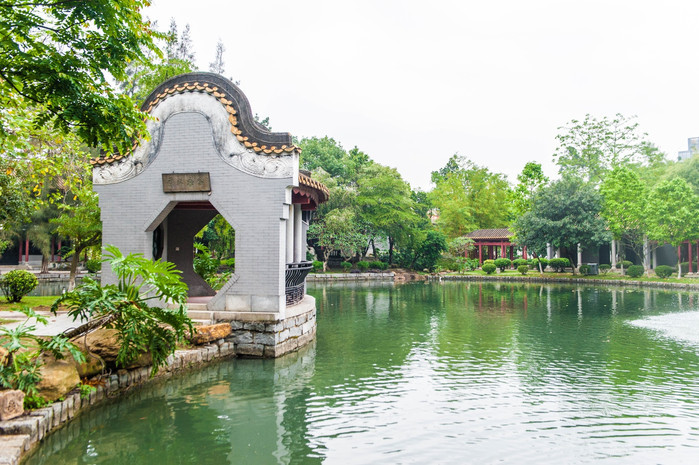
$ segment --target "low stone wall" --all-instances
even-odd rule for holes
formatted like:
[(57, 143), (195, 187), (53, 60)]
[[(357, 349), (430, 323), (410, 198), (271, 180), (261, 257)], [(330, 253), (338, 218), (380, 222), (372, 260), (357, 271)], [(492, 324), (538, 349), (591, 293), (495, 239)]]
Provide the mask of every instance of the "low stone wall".
[(280, 318), (278, 313), (254, 312), (214, 312), (215, 321), (230, 321), (232, 328), (232, 341), (235, 345), (235, 351), (238, 356), (271, 358), (280, 356), (296, 350), (306, 345), (316, 336), (316, 307), (314, 298), (306, 295), (302, 301), (295, 305), (287, 308), (284, 317)]
[(81, 398), (79, 393), (67, 395), (63, 401), (56, 402), (46, 407), (28, 412), (14, 419), (0, 422), (0, 465), (17, 465), (25, 454), (35, 446), (48, 434), (61, 427), (80, 413), (104, 402), (106, 399), (119, 396), (124, 391), (152, 380), (167, 378), (178, 372), (201, 367), (214, 361), (235, 356), (235, 344), (222, 339), (215, 343), (186, 350), (179, 350), (169, 357), (166, 364), (154, 378), (150, 378), (150, 367), (144, 367), (131, 370), (122, 370), (103, 379), (104, 384), (100, 386), (86, 398)]
[(381, 272), (377, 273), (312, 273), (306, 276), (306, 281), (316, 282), (335, 281), (333, 280), (345, 281), (384, 280), (393, 280), (395, 276), (395, 272)]
[(645, 287), (652, 287), (676, 289), (699, 290), (699, 284), (689, 283), (681, 283), (667, 282), (609, 279), (564, 278), (533, 276), (507, 276), (461, 275), (430, 275), (429, 281), (500, 281), (530, 283), (562, 283), (596, 285), (615, 285)]

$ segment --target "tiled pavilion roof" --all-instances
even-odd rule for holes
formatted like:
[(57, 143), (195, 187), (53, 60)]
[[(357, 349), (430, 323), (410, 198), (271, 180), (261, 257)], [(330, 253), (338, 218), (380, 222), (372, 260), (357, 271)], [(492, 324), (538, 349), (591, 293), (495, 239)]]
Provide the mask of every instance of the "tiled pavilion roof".
[(514, 235), (509, 229), (505, 228), (500, 228), (498, 229), (482, 229), (476, 230), (466, 235), (466, 237), (476, 240), (503, 240), (508, 241)]

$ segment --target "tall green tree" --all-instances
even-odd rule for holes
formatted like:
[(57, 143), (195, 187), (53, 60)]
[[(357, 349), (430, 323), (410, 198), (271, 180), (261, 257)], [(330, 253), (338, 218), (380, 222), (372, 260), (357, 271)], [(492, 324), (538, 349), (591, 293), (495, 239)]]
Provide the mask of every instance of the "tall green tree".
[[(662, 243), (668, 243), (676, 247), (686, 240), (696, 240), (699, 236), (699, 218), (696, 213), (699, 208), (699, 198), (683, 178), (675, 178), (668, 181), (662, 181), (652, 189), (648, 195), (646, 206), (646, 226), (649, 238)], [(678, 277), (681, 277), (680, 258), (678, 254)]]
[(531, 209), (532, 200), (537, 191), (548, 183), (549, 179), (544, 175), (541, 164), (534, 162), (528, 162), (524, 167), (522, 171), (517, 177), (518, 183), (511, 192), (513, 214), (515, 218), (520, 216)]
[(315, 222), (309, 227), (308, 234), (309, 238), (317, 240), (318, 244), (323, 249), (323, 269), (327, 271), (327, 263), (330, 256), (333, 252), (339, 252), (343, 258), (348, 259), (359, 253), (365, 248), (369, 238), (365, 235), (361, 233), (361, 229), (357, 224), (358, 220), (354, 211), (349, 209), (336, 209), (329, 213), (323, 218)]
[(410, 187), (402, 178), (396, 169), (374, 163), (368, 166), (362, 171), (359, 182), (356, 201), (362, 220), (366, 223), (371, 225), (374, 231), (387, 237), (389, 245), (389, 263), (393, 263), (393, 254), (395, 246), (404, 242), (417, 223), (418, 219), (415, 212)]
[(433, 173), (433, 179), (437, 179), (436, 186), (430, 194), (430, 199), (439, 212), (438, 227), (449, 239), (463, 235), (475, 229), (484, 228), (497, 228), (506, 227), (510, 221), (512, 214), (510, 199), (510, 187), (504, 175), (490, 172), (487, 168), (481, 167), (462, 157), (452, 157), (443, 171)]
[(623, 241), (623, 245), (630, 245), (639, 256), (643, 256), (642, 249), (642, 243), (645, 233), (645, 212), (647, 200), (646, 188), (637, 173), (626, 167), (615, 167), (605, 177), (600, 186), (600, 192), (603, 197), (603, 206), (601, 213), (606, 220), (613, 239)]
[(33, 121), (34, 126), (50, 125), (65, 133), (73, 131), (88, 145), (126, 152), (131, 148), (134, 138), (146, 132), (144, 118), (127, 95), (119, 93), (111, 82), (110, 77), (120, 80), (125, 78), (125, 71), (130, 61), (146, 59), (146, 51), (158, 52), (153, 40), (157, 35), (141, 15), (141, 9), (148, 4), (146, 0), (41, 1), (5, 0), (0, 6), (0, 88), (0, 106), (7, 111), (0, 112), (0, 144), (11, 135), (6, 131), (6, 121), (9, 110), (31, 103), (39, 109)]
[(553, 156), (559, 166), (559, 170), (562, 175), (576, 176), (593, 183), (600, 182), (608, 170), (616, 166), (631, 164), (648, 165), (663, 159), (664, 155), (654, 146), (646, 140), (647, 134), (640, 131), (638, 123), (634, 121), (635, 117), (626, 117), (618, 113), (612, 118), (604, 117), (600, 119), (587, 114), (582, 121), (574, 119), (565, 126), (559, 128), (560, 133), (556, 136), (558, 146)]
[(545, 254), (547, 243), (551, 243), (555, 248), (566, 247), (571, 263), (575, 263), (574, 253), (579, 243), (583, 248), (596, 246), (610, 240), (606, 222), (600, 215), (602, 204), (601, 196), (592, 185), (576, 178), (565, 177), (538, 191), (534, 198), (531, 209), (515, 221), (513, 225), (518, 243), (525, 245), (540, 256)]
[(51, 220), (56, 226), (56, 231), (62, 236), (70, 239), (72, 251), (68, 290), (72, 291), (75, 286), (75, 280), (80, 254), (89, 247), (101, 245), (102, 226), (97, 194), (88, 186), (84, 186), (74, 194), (76, 203), (68, 203), (60, 205), (61, 215)]

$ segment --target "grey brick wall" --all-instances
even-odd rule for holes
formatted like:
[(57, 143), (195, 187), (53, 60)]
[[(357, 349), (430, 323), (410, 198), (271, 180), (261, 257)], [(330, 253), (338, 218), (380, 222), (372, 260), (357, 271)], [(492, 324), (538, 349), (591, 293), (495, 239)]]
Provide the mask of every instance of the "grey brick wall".
[[(178, 201), (210, 201), (236, 230), (236, 282), (225, 290), (225, 297), (216, 298), (211, 305), (218, 310), (282, 311), (285, 307), (284, 292), (285, 261), (284, 256), (284, 221), (281, 217), (288, 187), (294, 184), (293, 176), (285, 178), (264, 178), (244, 173), (224, 161), (225, 154), (218, 153), (210, 118), (193, 110), (173, 114), (164, 122), (160, 148), (155, 159), (139, 174), (125, 181), (113, 184), (94, 185), (99, 196), (103, 223), (103, 243), (117, 246), (125, 253), (141, 253), (147, 257), (152, 257), (152, 230), (159, 221), (155, 219)], [(161, 173), (187, 173), (210, 172), (212, 193), (163, 193)], [(114, 278), (109, 269), (103, 269), (103, 283), (113, 282)]]

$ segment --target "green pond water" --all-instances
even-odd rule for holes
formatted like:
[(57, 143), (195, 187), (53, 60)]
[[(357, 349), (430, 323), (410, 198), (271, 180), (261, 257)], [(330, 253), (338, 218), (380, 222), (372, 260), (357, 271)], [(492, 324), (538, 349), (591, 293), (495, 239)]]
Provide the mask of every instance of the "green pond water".
[(117, 401), (84, 414), (46, 439), (27, 464), (274, 464), (493, 463), (538, 464), (598, 463), (661, 464), (699, 463), (699, 293), (641, 289), (458, 282), (395, 285), (316, 285), (308, 290), (318, 300), (317, 340), (300, 352), (275, 360), (232, 360), (140, 389)]

